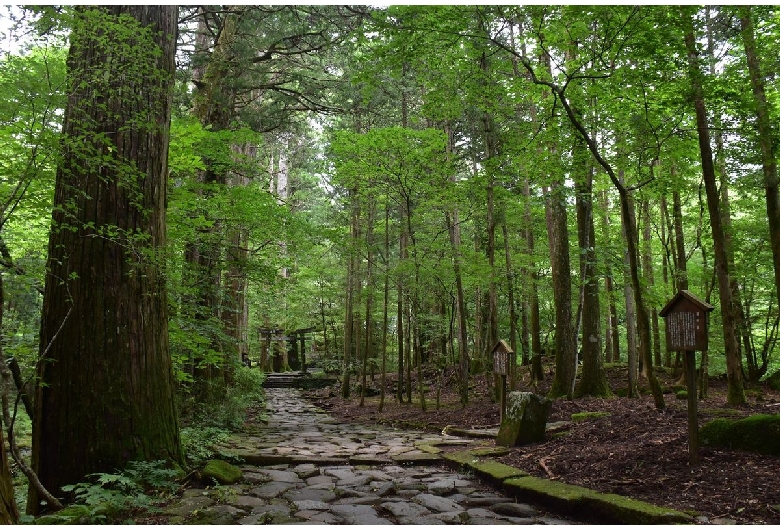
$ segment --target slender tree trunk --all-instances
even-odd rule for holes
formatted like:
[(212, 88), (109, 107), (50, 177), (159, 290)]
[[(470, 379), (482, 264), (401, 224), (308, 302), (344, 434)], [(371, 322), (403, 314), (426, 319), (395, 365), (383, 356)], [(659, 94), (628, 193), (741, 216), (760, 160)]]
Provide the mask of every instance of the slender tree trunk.
[(351, 241), (352, 248), (349, 257), (348, 266), (344, 332), (344, 362), (342, 384), (342, 398), (346, 399), (350, 398), (351, 376), (351, 361), (354, 353), (356, 359), (358, 335), (355, 323), (355, 312), (354, 308), (359, 288), (359, 257), (357, 248), (360, 236), (360, 208), (358, 194), (358, 187), (350, 189), (351, 203)]
[[(648, 289), (653, 289), (655, 285), (655, 278), (653, 268), (652, 237), (650, 210), (650, 201), (645, 199), (642, 203), (643, 253), (642, 259), (643, 265), (643, 271)], [(652, 335), (654, 364), (658, 366), (662, 366), (658, 309), (655, 305), (650, 308), (651, 317)]]
[[(404, 403), (405, 374), (405, 351), (404, 347), (405, 339), (405, 329), (404, 300), (405, 296), (402, 284), (399, 278), (397, 286), (397, 333), (398, 353), (397, 366), (398, 364), (397, 390), (398, 403)], [(405, 259), (406, 252), (405, 245), (405, 231), (402, 229), (399, 241), (399, 257), (401, 260)]]
[[(756, 50), (756, 46), (750, 5), (743, 5), (738, 8), (740, 20), (741, 34), (746, 57), (754, 100), (757, 125), (758, 142), (760, 147), (763, 174), (770, 246), (772, 251), (775, 289), (778, 303), (780, 305), (780, 189), (776, 159), (775, 138), (776, 134), (766, 97), (759, 55)], [(765, 368), (757, 367), (751, 375), (751, 379), (756, 381), (765, 373)], [(749, 333), (746, 329), (742, 333)]]
[[(616, 295), (613, 285), (613, 271), (611, 266), (609, 260), (605, 260), (605, 289), (608, 300), (608, 311), (607, 320), (608, 324), (606, 333), (609, 338), (609, 344), (606, 348), (606, 362), (610, 363), (615, 362), (620, 362), (620, 352), (619, 335), (617, 315), (617, 310), (615, 302)], [(602, 218), (602, 230), (604, 234), (604, 247), (611, 248), (611, 243), (609, 213), (609, 199), (606, 190), (604, 190), (601, 197), (603, 215)]]
[[(88, 474), (122, 469), (129, 460), (165, 460), (183, 463), (173, 392), (172, 363), (168, 348), (166, 278), (158, 259), (165, 245), (165, 205), (169, 135), (178, 11), (172, 6), (113, 6), (97, 8), (77, 8), (68, 62), (71, 84), (63, 124), (63, 157), (57, 173), (41, 325), (39, 378), (33, 422), (33, 467), (45, 488), (57, 496), (62, 486), (79, 482)], [(37, 491), (31, 488), (27, 509), (32, 515), (41, 512)]]
[(369, 353), (373, 350), (372, 346), (373, 330), (372, 317), (373, 305), (373, 264), (374, 254), (373, 247), (374, 243), (373, 238), (373, 230), (375, 211), (375, 201), (371, 200), (368, 206), (368, 216), (366, 230), (367, 262), (366, 273), (366, 297), (365, 334), (361, 374), (361, 382), (360, 407), (364, 406), (365, 394), (367, 379), (366, 375)]
[(691, 9), (681, 7), (685, 38), (685, 43), (688, 54), (689, 72), (696, 118), (703, 173), (714, 246), (716, 275), (718, 281), (727, 365), (728, 393), (727, 399), (729, 404), (737, 405), (746, 403), (742, 373), (742, 365), (737, 336), (733, 302), (724, 231), (721, 218), (717, 182), (710, 143), (710, 139), (701, 78), (702, 74), (697, 51)]
[[(643, 357), (651, 364), (652, 358), (650, 347), (650, 333), (649, 318), (642, 294), (638, 260), (636, 229), (636, 222), (631, 209), (629, 191), (619, 180), (612, 166), (602, 157), (597, 143), (585, 128), (572, 108), (562, 88), (550, 82), (541, 80), (536, 76), (533, 68), (525, 57), (521, 57), (521, 61), (531, 77), (533, 83), (546, 86), (553, 91), (563, 107), (570, 122), (585, 141), (592, 154), (599, 164), (606, 172), (619, 194), (621, 207), (621, 216), (626, 232), (626, 242), (628, 249), (630, 276), (636, 302), (639, 343), (643, 353)], [(650, 370), (648, 380), (654, 398), (655, 406), (661, 410), (665, 407), (662, 390), (652, 370)]]
[[(459, 214), (457, 208), (451, 212), (446, 211), (445, 216), (451, 244), (453, 265), (456, 287), (456, 304), (458, 337), (459, 385), (460, 401), (463, 408), (468, 404), (469, 367), (467, 323), (465, 300), (461, 269), (461, 236)], [(446, 128), (447, 138), (447, 151), (449, 155), (452, 151), (452, 131), (448, 123)]]
[(380, 400), (378, 410), (381, 414), (383, 410), (386, 392), (386, 374), (388, 323), (389, 287), (389, 282), (390, 272), (389, 268), (390, 264), (389, 260), (390, 252), (389, 221), (389, 207), (387, 203), (385, 206), (385, 227), (384, 247), (385, 265), (383, 295), (383, 312), (382, 335), (382, 343), (381, 350), (382, 354), (380, 384)]
[(517, 320), (514, 293), (514, 274), (512, 266), (508, 231), (506, 222), (505, 220), (502, 224), (502, 233), (504, 241), (507, 283), (507, 301), (509, 308), (510, 330), (509, 336), (510, 340), (510, 346), (513, 352), (511, 356), (509, 370), (509, 377), (510, 381), (509, 390), (512, 391), (516, 390), (517, 380), (517, 353), (518, 349), (517, 340)]
[[(19, 521), (19, 514), (15, 498), (15, 492), (6, 449), (6, 444), (4, 431), (14, 428), (3, 420), (0, 424), (0, 524), (6, 525), (15, 524)], [(0, 368), (5, 376), (0, 379), (2, 386), (2, 403), (4, 411), (9, 402), (10, 386), (7, 375), (11, 368)], [(2, 274), (0, 274), (0, 339), (3, 335), (3, 319), (5, 306), (4, 299), (4, 288)], [(0, 341), (0, 363), (6, 362), (3, 348), (4, 341)]]

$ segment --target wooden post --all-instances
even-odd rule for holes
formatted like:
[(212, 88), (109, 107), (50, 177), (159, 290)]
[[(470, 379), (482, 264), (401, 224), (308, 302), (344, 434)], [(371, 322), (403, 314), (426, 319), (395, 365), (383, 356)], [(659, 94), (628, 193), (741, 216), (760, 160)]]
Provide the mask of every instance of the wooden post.
[(500, 422), (503, 423), (506, 413), (506, 405), (507, 375), (503, 374), (501, 376), (500, 401)]
[[(687, 385), (687, 397), (689, 441), (688, 445), (690, 465), (697, 465), (700, 461), (698, 431), (696, 368), (695, 351), (706, 351), (708, 347), (708, 314), (715, 308), (686, 290), (682, 290), (669, 301), (658, 315), (666, 319), (666, 342), (668, 351), (684, 351), (684, 367)], [(702, 372), (702, 377), (707, 377), (707, 373)]]
[(306, 363), (305, 344), (305, 332), (301, 331), (299, 335), (300, 345), (300, 352), (299, 350), (300, 358), (300, 366), (301, 364), (300, 371), (302, 373), (307, 373)]
[(697, 465), (700, 461), (698, 437), (697, 395), (696, 374), (695, 366), (696, 362), (695, 351), (685, 351), (684, 361), (687, 386), (687, 408), (689, 439), (688, 445), (689, 453), (689, 461), (691, 465)]
[(500, 421), (503, 422), (506, 411), (506, 399), (507, 377), (510, 373), (510, 356), (514, 356), (514, 351), (509, 347), (505, 341), (499, 340), (492, 350), (493, 358), (493, 374), (500, 376), (499, 398), (500, 404)]

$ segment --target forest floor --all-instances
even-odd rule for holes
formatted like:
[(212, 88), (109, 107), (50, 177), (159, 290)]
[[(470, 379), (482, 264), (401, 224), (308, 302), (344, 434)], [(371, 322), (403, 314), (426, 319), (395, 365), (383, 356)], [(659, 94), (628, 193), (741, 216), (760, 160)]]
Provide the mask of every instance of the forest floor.
[[(573, 413), (590, 412), (609, 413), (572, 423), (565, 433), (548, 437), (545, 442), (516, 447), (499, 460), (536, 476), (583, 486), (600, 492), (620, 494), (718, 521), (745, 524), (780, 524), (780, 457), (709, 447), (700, 448), (701, 464), (691, 467), (688, 454), (687, 401), (678, 399), (673, 391), (665, 394), (666, 410), (657, 410), (648, 389), (641, 389), (645, 379), (640, 377), (640, 398), (585, 398), (570, 400), (561, 399), (554, 402), (549, 421), (570, 421)], [(437, 386), (432, 384), (426, 396), (427, 411), (422, 411), (415, 392), (413, 404), (399, 404), (392, 393), (396, 374), (386, 374), (387, 393), (382, 413), (377, 412), (379, 397), (366, 398), (364, 406), (359, 406), (359, 397), (342, 400), (337, 387), (308, 392), (308, 397), (343, 422), (378, 423), (440, 432), (447, 426), (469, 429), (499, 427), (499, 405), (491, 401), (486, 377), (474, 377), (470, 402), (465, 409), (460, 406), (456, 392), (455, 374), (447, 374), (439, 392), (439, 407), (436, 403)], [(710, 378), (708, 398), (699, 401), (699, 427), (716, 418), (738, 418), (754, 414), (780, 414), (780, 394), (762, 384), (747, 389), (748, 405), (737, 407), (726, 404), (726, 382), (724, 378)], [(550, 374), (533, 390), (527, 368), (520, 367), (518, 390), (546, 394), (552, 379)], [(626, 386), (626, 367), (608, 367), (608, 377), (613, 393)], [(677, 377), (659, 373), (659, 378), (666, 389), (676, 388)], [(377, 375), (372, 385), (378, 389), (380, 379)]]

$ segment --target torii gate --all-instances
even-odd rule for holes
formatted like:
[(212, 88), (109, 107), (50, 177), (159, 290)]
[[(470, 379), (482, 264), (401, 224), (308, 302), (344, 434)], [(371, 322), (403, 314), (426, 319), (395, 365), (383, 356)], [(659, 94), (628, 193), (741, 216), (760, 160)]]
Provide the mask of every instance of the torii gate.
[[(280, 349), (278, 345), (288, 342), (297, 350), (298, 348), (297, 341), (300, 341), (300, 371), (306, 374), (306, 364), (305, 349), (306, 333), (310, 333), (316, 329), (315, 327), (296, 329), (285, 334), (284, 330), (280, 328), (258, 328), (261, 346), (261, 353), (259, 367), (266, 372), (278, 372), (283, 371), (289, 368), (288, 353), (287, 349), (283, 344)], [(277, 345), (276, 351), (272, 353), (272, 343)]]

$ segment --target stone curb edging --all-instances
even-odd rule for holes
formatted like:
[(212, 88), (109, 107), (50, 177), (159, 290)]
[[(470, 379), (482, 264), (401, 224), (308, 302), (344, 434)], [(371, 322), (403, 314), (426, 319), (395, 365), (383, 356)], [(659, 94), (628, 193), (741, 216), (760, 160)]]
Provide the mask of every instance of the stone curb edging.
[(445, 452), (429, 443), (417, 445), (418, 450), (434, 452), (441, 457), (443, 462), (453, 469), (466, 468), (485, 481), (513, 496), (521, 496), (525, 499), (555, 511), (591, 520), (595, 523), (626, 524), (694, 524), (694, 518), (685, 513), (616, 494), (605, 494), (583, 487), (531, 476), (526, 472), (487, 457), (501, 452), (501, 448), (480, 448), (462, 451)]

